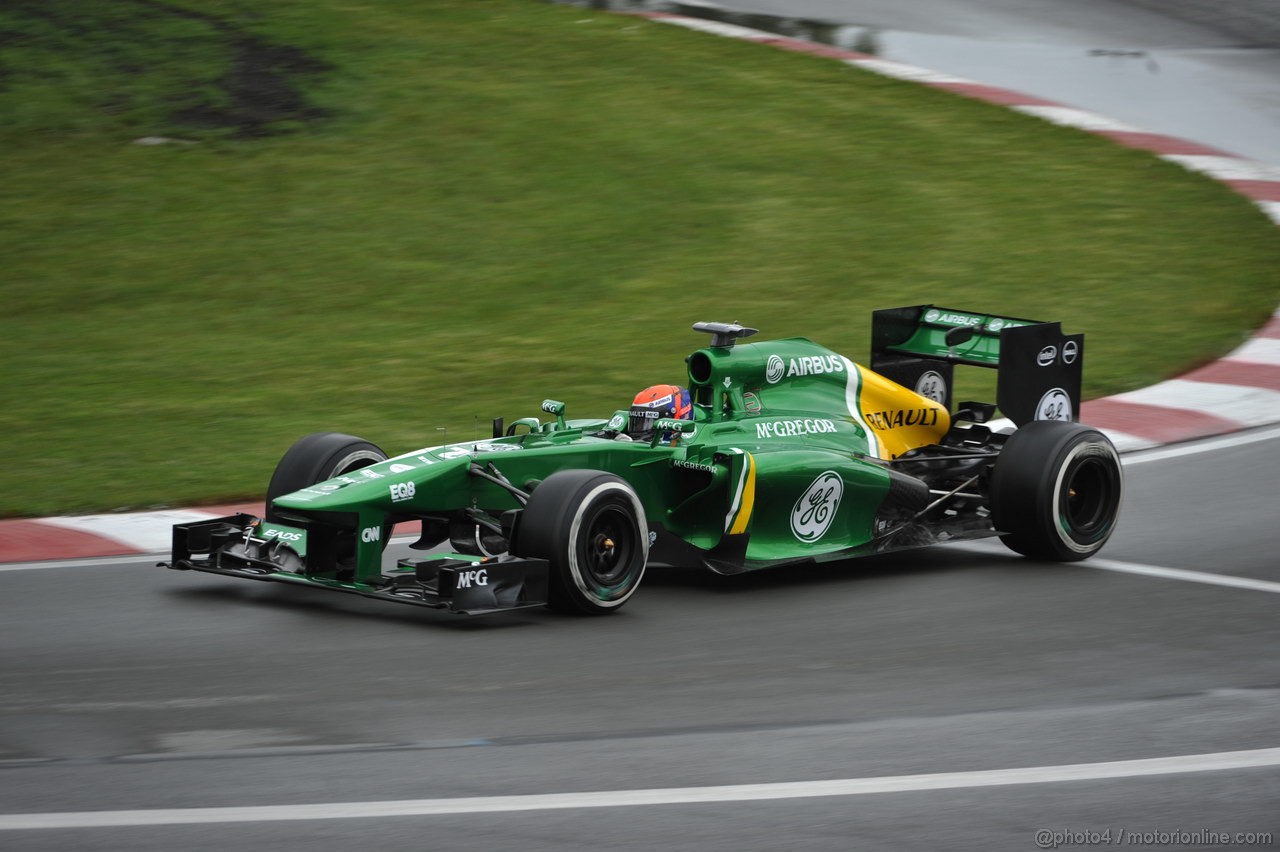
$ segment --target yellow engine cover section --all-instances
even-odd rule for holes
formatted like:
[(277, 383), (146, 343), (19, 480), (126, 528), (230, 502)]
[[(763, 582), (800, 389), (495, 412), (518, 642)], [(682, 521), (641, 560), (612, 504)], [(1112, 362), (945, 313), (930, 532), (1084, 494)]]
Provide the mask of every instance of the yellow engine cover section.
[(895, 458), (911, 449), (937, 443), (950, 427), (950, 414), (944, 406), (886, 378), (868, 369), (860, 369), (861, 385), (858, 397), (858, 405), (873, 444), (872, 450), (880, 458), (888, 459)]

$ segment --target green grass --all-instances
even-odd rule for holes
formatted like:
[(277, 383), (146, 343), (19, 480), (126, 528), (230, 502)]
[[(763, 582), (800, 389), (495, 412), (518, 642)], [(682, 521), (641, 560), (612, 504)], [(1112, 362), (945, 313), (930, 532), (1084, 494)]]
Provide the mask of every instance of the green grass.
[[(1216, 185), (1154, 158), (1002, 110), (827, 62), (632, 19), (521, 0), (427, 0), (393, 3), (324, 0), (169, 4), (218, 18), (181, 16), (154, 2), (113, 24), (91, 0), (14, 1), (0, 8), (0, 389), (0, 514), (31, 514), (185, 503), (260, 495), (277, 458), (297, 436), (314, 430), (349, 430), (397, 451), (473, 434), (476, 421), (533, 414), (544, 396), (566, 400), (570, 416), (612, 412), (646, 384), (682, 379), (684, 355), (705, 341), (688, 329), (696, 319), (736, 320), (762, 328), (762, 337), (804, 335), (865, 360), (871, 309), (926, 302), (1054, 320), (1089, 335), (1086, 394), (1093, 397), (1151, 383), (1228, 351), (1279, 302), (1280, 234), (1252, 206)], [(273, 68), (292, 89), (263, 107), (246, 99), (236, 51), (247, 45), (284, 56)], [(145, 148), (129, 141), (152, 134), (198, 142)]]

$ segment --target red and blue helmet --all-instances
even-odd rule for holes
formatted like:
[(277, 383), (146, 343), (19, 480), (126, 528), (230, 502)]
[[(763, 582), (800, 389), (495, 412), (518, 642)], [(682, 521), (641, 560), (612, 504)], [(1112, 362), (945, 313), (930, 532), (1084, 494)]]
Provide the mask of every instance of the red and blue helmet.
[[(654, 385), (637, 394), (631, 406), (627, 435), (637, 441), (647, 441), (652, 439), (655, 421), (662, 418), (693, 419), (691, 399), (688, 390), (675, 385)], [(670, 440), (670, 435), (664, 436), (664, 440)]]

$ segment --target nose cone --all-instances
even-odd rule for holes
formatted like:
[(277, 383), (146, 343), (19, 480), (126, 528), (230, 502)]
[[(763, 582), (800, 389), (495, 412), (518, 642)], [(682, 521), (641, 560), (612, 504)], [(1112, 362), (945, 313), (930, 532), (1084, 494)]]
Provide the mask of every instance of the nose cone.
[(470, 463), (469, 454), (441, 460), (435, 453), (425, 451), (420, 455), (387, 460), (307, 487), (278, 498), (275, 504), (282, 508), (317, 512), (338, 511), (418, 511), (439, 501), (440, 495), (461, 491), (467, 479), (466, 469)]

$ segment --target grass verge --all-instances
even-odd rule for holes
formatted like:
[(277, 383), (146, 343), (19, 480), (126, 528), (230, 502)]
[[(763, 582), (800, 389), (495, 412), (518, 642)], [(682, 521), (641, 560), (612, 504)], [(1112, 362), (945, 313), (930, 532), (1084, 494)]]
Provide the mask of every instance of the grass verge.
[[(0, 10), (0, 269), (0, 346), (5, 403), (0, 409), (0, 514), (37, 514), (183, 503), (260, 495), (276, 459), (298, 435), (323, 428), (354, 432), (396, 451), (471, 435), (492, 416), (526, 416), (548, 395), (567, 401), (571, 417), (613, 411), (645, 384), (682, 379), (684, 354), (704, 342), (687, 328), (696, 319), (738, 320), (762, 328), (762, 337), (804, 335), (864, 360), (872, 308), (927, 302), (1054, 320), (1089, 334), (1088, 397), (1143, 385), (1219, 356), (1265, 319), (1279, 298), (1280, 235), (1252, 206), (1215, 184), (1151, 157), (1002, 110), (824, 61), (626, 18), (520, 0), (424, 0), (391, 4), (304, 0), (104, 4), (83, 0), (15, 0)], [(178, 137), (196, 144), (130, 145), (141, 136)]]

